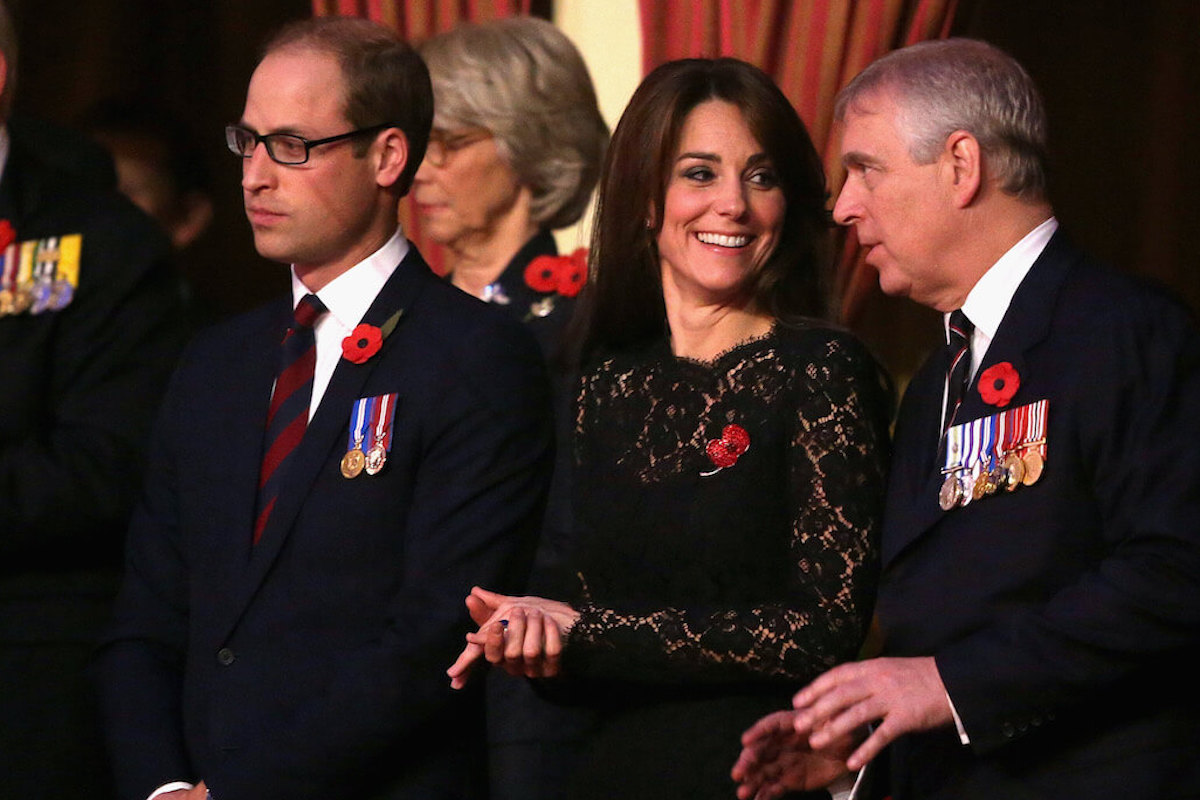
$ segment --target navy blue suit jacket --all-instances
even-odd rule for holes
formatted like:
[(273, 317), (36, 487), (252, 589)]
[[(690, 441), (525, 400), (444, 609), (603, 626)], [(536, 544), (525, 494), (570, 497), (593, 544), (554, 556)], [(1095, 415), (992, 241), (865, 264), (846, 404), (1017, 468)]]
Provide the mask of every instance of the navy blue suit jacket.
[[(964, 748), (953, 729), (904, 737), (892, 747), (893, 796), (905, 798), (1200, 797), (1200, 696), (1193, 676), (1200, 643), (1200, 339), (1187, 312), (1160, 293), (1092, 262), (1058, 233), (1021, 283), (979, 369), (1010, 361), (1021, 378), (1009, 408), (1049, 399), (1046, 468), (1040, 482), (944, 512), (939, 507), (938, 441), (945, 356), (935, 355), (914, 378), (900, 410), (883, 539), (884, 567), (878, 609), (888, 656), (932, 655), (972, 743)], [(994, 414), (973, 384), (955, 420), (960, 422)]]
[[(205, 780), (217, 800), (249, 798), (461, 798), (481, 796), (482, 730), (478, 692), (452, 693), (444, 671), (461, 648), (469, 622), (463, 602), (472, 585), (517, 587), (529, 565), (549, 477), (552, 434), (545, 375), (537, 345), (520, 325), (437, 279), (413, 249), (378, 295), (363, 321), (379, 325), (402, 309), (399, 323), (376, 355), (360, 366), (341, 360), (289, 468), (260, 544), (250, 545), (256, 486), (278, 342), (291, 313), (284, 301), (236, 319), (198, 338), (172, 382), (152, 446), (149, 483), (129, 536), (126, 578), (111, 635), (99, 661), (109, 736), (122, 797), (139, 800), (167, 780)], [(340, 474), (355, 399), (398, 392), (391, 457), (382, 473), (348, 480)]]

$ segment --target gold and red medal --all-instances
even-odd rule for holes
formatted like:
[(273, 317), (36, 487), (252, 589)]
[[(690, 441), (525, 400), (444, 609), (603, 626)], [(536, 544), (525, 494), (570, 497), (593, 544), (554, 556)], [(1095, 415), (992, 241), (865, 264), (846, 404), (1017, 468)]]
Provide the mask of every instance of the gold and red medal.
[(379, 474), (386, 465), (392, 442), (392, 430), (397, 392), (378, 396), (361, 398), (355, 402), (351, 416), (349, 446), (340, 463), (341, 474), (348, 479), (356, 478), (364, 472), (371, 476)]

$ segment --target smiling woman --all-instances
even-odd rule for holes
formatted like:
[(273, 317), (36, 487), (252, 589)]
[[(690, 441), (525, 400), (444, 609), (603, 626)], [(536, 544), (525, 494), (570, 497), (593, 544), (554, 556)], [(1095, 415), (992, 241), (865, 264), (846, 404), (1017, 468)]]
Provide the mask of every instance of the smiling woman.
[(545, 692), (595, 709), (598, 718), (565, 793), (568, 798), (731, 798), (736, 790), (729, 776), (746, 725), (828, 667), (853, 657), (864, 636), (873, 598), (887, 434), (888, 393), (875, 362), (852, 337), (817, 321), (819, 276), (828, 265), (824, 175), (803, 124), (782, 93), (760, 70), (740, 61), (721, 59), (672, 62), (652, 72), (636, 91), (615, 132), (603, 172), (592, 252), (593, 281), (581, 295), (573, 433), (573, 535), (577, 542), (556, 599), (503, 596), (477, 588), (466, 601), (479, 627), (449, 674), (461, 686), (473, 662), (484, 659), (518, 675), (547, 678)]

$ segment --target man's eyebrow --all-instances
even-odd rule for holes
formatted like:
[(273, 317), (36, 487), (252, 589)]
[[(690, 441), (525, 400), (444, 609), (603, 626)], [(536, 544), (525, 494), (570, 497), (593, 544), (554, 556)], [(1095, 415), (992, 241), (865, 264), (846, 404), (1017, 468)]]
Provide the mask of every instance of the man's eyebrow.
[(875, 158), (865, 153), (858, 151), (851, 151), (844, 154), (841, 159), (843, 166), (847, 168), (856, 167), (879, 166), (880, 162)]

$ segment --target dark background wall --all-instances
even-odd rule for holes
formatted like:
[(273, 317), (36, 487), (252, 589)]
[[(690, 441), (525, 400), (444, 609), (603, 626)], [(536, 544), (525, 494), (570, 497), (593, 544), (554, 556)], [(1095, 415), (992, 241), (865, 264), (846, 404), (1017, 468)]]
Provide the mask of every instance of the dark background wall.
[[(962, 0), (954, 32), (986, 39), (1008, 50), (1025, 64), (1046, 95), (1051, 131), (1052, 195), (1062, 222), (1077, 240), (1105, 259), (1172, 285), (1196, 309), (1200, 309), (1200, 282), (1194, 232), (1200, 229), (1200, 160), (1192, 156), (1200, 137), (1200, 3), (1187, 0)], [(69, 124), (91, 104), (110, 95), (141, 95), (170, 106), (187, 119), (201, 137), (213, 179), (217, 213), (214, 226), (182, 264), (200, 292), (221, 310), (246, 309), (286, 285), (284, 269), (257, 258), (241, 209), (237, 162), (224, 150), (220, 128), (240, 116), (246, 83), (263, 37), (280, 23), (310, 14), (310, 0), (8, 0), (23, 44), (18, 110)], [(908, 303), (875, 296), (858, 327), (902, 380), (938, 338), (938, 317)]]

